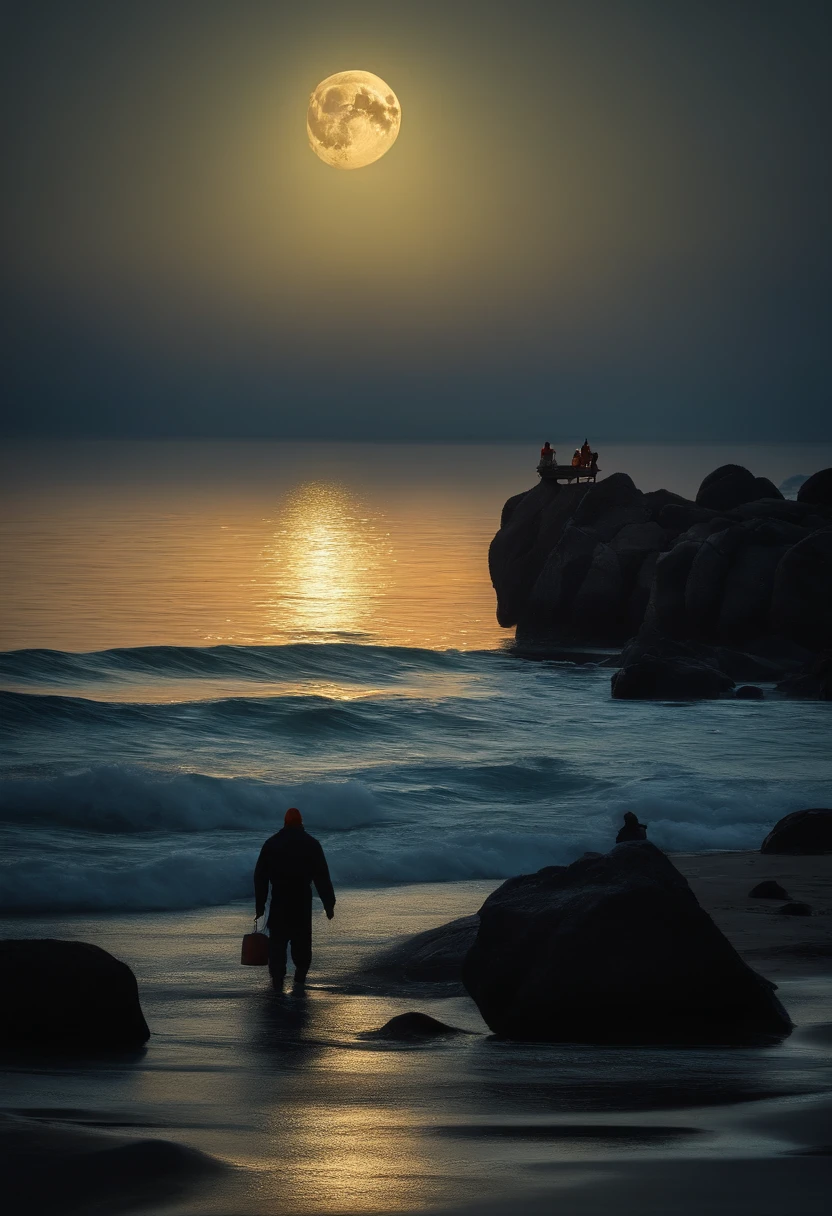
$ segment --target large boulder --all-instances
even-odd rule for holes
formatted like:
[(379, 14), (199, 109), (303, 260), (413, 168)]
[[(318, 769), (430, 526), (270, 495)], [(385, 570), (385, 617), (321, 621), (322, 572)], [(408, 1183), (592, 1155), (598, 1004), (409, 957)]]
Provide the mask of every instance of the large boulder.
[(643, 496), (643, 503), (648, 513), (650, 520), (660, 522), (661, 513), (668, 507), (687, 508), (694, 508), (692, 501), (680, 495), (662, 488), (658, 490), (645, 492)]
[(789, 674), (778, 685), (778, 691), (790, 697), (832, 701), (832, 650), (826, 650), (806, 662), (800, 669)]
[(591, 528), (578, 526), (569, 522), (550, 554), (533, 587), (526, 612), (521, 616), (519, 633), (568, 633), (571, 629), (571, 607), (592, 563), (594, 553), (601, 543), (599, 535)]
[(788, 500), (781, 498), (776, 500), (770, 499), (763, 499), (741, 505), (732, 511), (732, 515), (744, 520), (778, 519), (802, 526), (816, 509), (812, 504)]
[(621, 620), (624, 579), (621, 562), (618, 555), (610, 545), (601, 543), (595, 547), (591, 561), (572, 603), (572, 626), (576, 634), (594, 640), (619, 639), (625, 631)]
[(771, 601), (770, 624), (772, 632), (779, 633), (817, 651), (832, 644), (832, 526), (812, 533), (791, 547), (780, 560), (775, 575)]
[(699, 547), (690, 569), (685, 590), (685, 612), (688, 635), (696, 637), (709, 638), (715, 635), (724, 588), (725, 579), (735, 554), (743, 542), (745, 524), (735, 524), (707, 537)]
[(589, 855), (567, 867), (550, 867), (506, 882), (481, 906), (479, 933), (463, 967), (463, 980), (487, 1024), (496, 1034), (513, 1039), (618, 1043), (736, 1041), (788, 1034), (792, 1022), (774, 994), (774, 986), (749, 968), (698, 903), (686, 881), (662, 852), (647, 841), (619, 845), (606, 855)]
[(621, 660), (622, 666), (611, 678), (611, 695), (617, 699), (652, 699), (667, 700), (712, 699), (731, 693), (735, 681), (723, 670), (715, 651), (705, 646), (671, 640), (646, 628), (623, 652)]
[(364, 971), (370, 974), (402, 982), (442, 983), (460, 980), (463, 961), (475, 938), (479, 927), (479, 917), (475, 914), (460, 918), (413, 936), (387, 949), (370, 961)]
[(656, 551), (641, 555), (641, 561), (632, 580), (632, 584), (627, 607), (628, 636), (632, 636), (637, 633), (646, 619), (660, 553)]
[(780, 546), (746, 544), (737, 551), (734, 561), (726, 573), (716, 629), (717, 636), (721, 642), (742, 642), (749, 638), (755, 638), (766, 631), (770, 603), (776, 569), (786, 550)]
[(756, 500), (771, 500), (786, 501), (779, 488), (769, 479), (764, 477), (755, 477), (755, 484), (757, 492)]
[(592, 484), (577, 506), (574, 513), (574, 522), (579, 526), (596, 526), (607, 521), (621, 519), (620, 526), (632, 522), (647, 522), (648, 516), (643, 494), (635, 485), (631, 478), (626, 473), (614, 473), (599, 482)]
[(781, 679), (789, 669), (789, 664), (782, 660), (723, 646), (714, 646), (711, 651), (714, 663), (727, 675), (736, 682), (753, 681), (775, 682)]
[(756, 637), (766, 632), (776, 572), (780, 562), (790, 546), (805, 538), (803, 530), (791, 523), (774, 518), (749, 520), (740, 526), (739, 544), (735, 547), (732, 560), (724, 574), (721, 599), (716, 627), (716, 635), (720, 641), (730, 643)]
[(690, 503), (667, 503), (657, 513), (656, 520), (662, 528), (675, 535), (679, 535), (686, 532), (696, 525), (706, 523), (719, 516), (720, 512)]
[(87, 943), (49, 939), (11, 940), (0, 940), (0, 1038), (6, 1045), (25, 1044), (41, 1047), (118, 1048), (138, 1047), (146, 1042), (150, 1034), (141, 1009), (135, 976), (129, 967), (98, 947)]
[(797, 501), (801, 503), (816, 504), (832, 507), (832, 468), (827, 468), (816, 473), (803, 482), (797, 493)]
[(729, 464), (720, 467), (705, 477), (700, 486), (696, 496), (696, 505), (721, 511), (727, 510), (768, 495), (761, 492), (756, 479), (750, 471), (742, 466)]
[(821, 854), (832, 853), (832, 809), (808, 809), (791, 813), (778, 821), (762, 843), (761, 852), (769, 854)]
[[(568, 500), (571, 510), (538, 573), (524, 607), (517, 609), (518, 638), (525, 640), (557, 639), (567, 643), (592, 641), (603, 644), (622, 643), (631, 632), (631, 594), (646, 553), (665, 544), (665, 532), (649, 520), (643, 496), (627, 474), (614, 474), (595, 485), (581, 487), (582, 498)], [(498, 590), (498, 620), (502, 601)], [(494, 564), (492, 544), (492, 578), (494, 582)]]
[(551, 481), (542, 481), (532, 489), (508, 500), (503, 509), (503, 521), (489, 548), (489, 568), (493, 585), (497, 594), (497, 619), (502, 626), (515, 625), (542, 568), (588, 488), (586, 485), (562, 487)]
[(686, 590), (689, 575), (702, 543), (698, 538), (683, 535), (670, 550), (658, 556), (655, 568), (653, 583), (645, 619), (666, 637), (682, 639), (687, 635)]

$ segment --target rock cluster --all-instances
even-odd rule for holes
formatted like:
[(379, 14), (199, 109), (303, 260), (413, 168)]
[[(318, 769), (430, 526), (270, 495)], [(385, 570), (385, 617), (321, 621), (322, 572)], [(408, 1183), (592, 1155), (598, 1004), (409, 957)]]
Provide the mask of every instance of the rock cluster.
[(788, 1034), (792, 1023), (774, 993), (774, 986), (747, 966), (697, 901), (686, 880), (663, 853), (648, 841), (621, 844), (605, 855), (589, 854), (567, 867), (551, 867), (504, 882), (481, 906), (479, 933), (463, 965), (463, 981), (489, 1027), (500, 1036), (518, 1039), (622, 1043), (734, 1041)]
[[(489, 553), (490, 572), (497, 595), (497, 617), (502, 626), (516, 626), (520, 644), (616, 646), (635, 638), (624, 666), (638, 668), (618, 682), (615, 696), (716, 696), (731, 689), (736, 680), (780, 680), (794, 675), (803, 664), (808, 664), (804, 688), (829, 688), (829, 670), (808, 671), (832, 638), (832, 469), (819, 472), (802, 484), (796, 501), (786, 501), (772, 483), (737, 465), (724, 465), (705, 478), (694, 502), (665, 490), (642, 493), (627, 474), (617, 472), (594, 485), (560, 486), (548, 480), (508, 500)], [(674, 693), (678, 678), (690, 691)]]

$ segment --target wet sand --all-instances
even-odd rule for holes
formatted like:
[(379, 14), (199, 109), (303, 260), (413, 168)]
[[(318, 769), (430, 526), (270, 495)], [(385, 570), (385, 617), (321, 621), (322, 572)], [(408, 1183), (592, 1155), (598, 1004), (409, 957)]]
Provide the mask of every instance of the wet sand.
[[(708, 854), (672, 854), (672, 860), (687, 879), (702, 905), (748, 963), (776, 982), (781, 977), (832, 973), (832, 855), (810, 856), (762, 855), (758, 851)], [(784, 901), (749, 898), (748, 891), (767, 878), (777, 880), (793, 900), (808, 903), (815, 914), (810, 917), (784, 916), (779, 910)]]
[[(7, 1162), (20, 1159), (28, 1136), (38, 1138), (43, 1162), (72, 1175), (72, 1187), (21, 1189), (19, 1211), (214, 1214), (458, 1211), (597, 1214), (738, 1213), (743, 1216), (813, 1216), (827, 1210), (832, 1166), (832, 857), (791, 858), (737, 853), (674, 857), (709, 912), (750, 963), (775, 981), (797, 1028), (783, 1043), (762, 1048), (629, 1049), (501, 1043), (490, 1036), (469, 999), (421, 987), (409, 994), (357, 990), (347, 980), (369, 955), (400, 937), (474, 911), (496, 883), (473, 882), (343, 892), (335, 923), (316, 915), (316, 970), (308, 992), (273, 996), (263, 971), (239, 967), (239, 939), (250, 923), (245, 905), (174, 915), (3, 921), (2, 936), (62, 936), (94, 941), (134, 966), (153, 1037), (145, 1051), (129, 1057), (76, 1060), (2, 1053), (5, 1120), (0, 1135)], [(362, 1035), (411, 1008), (477, 1033), (421, 1047), (363, 1039)], [(816, 910), (809, 919), (780, 916), (779, 903), (748, 899), (750, 887), (770, 876)], [(153, 1189), (141, 1181), (143, 1153)], [(127, 1150), (121, 1172), (111, 1165)]]

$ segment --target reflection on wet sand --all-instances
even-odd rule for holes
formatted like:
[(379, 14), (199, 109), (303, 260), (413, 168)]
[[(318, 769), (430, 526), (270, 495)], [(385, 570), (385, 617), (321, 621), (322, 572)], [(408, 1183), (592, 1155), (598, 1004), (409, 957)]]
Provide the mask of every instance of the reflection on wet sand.
[[(314, 978), (305, 993), (272, 994), (264, 970), (239, 966), (239, 939), (250, 923), (248, 905), (181, 913), (27, 922), (26, 933), (92, 939), (134, 966), (153, 1038), (140, 1059), (80, 1067), (70, 1062), (32, 1068), (18, 1060), (3, 1076), (5, 1103), (15, 1113), (88, 1120), (136, 1137), (175, 1141), (236, 1168), (211, 1177), (180, 1206), (141, 1210), (195, 1216), (402, 1212), (476, 1204), (477, 1214), (505, 1196), (505, 1212), (530, 1209), (535, 1186), (564, 1187), (571, 1177), (587, 1188), (609, 1171), (670, 1169), (708, 1172), (720, 1156), (749, 1157), (747, 1182), (766, 1154), (790, 1151), (799, 1139), (749, 1120), (779, 1117), (784, 1104), (805, 1113), (807, 1100), (787, 1097), (829, 1090), (832, 1061), (824, 1025), (771, 1048), (627, 1049), (499, 1042), (484, 1032), (424, 1047), (365, 1041), (357, 1036), (412, 1008), (474, 1031), (484, 1029), (466, 999), (345, 992), (338, 977), (356, 972), (362, 958), (396, 935), (463, 913), (483, 898), (485, 887), (447, 887), (351, 892), (315, 937)], [(801, 1026), (828, 1024), (829, 980), (784, 980), (783, 1000)], [(578, 1200), (562, 1189), (543, 1210), (574, 1211)], [(6, 936), (22, 933), (19, 921), (0, 925)]]
[(441, 1159), (446, 1154), (426, 1137), (422, 1120), (411, 1108), (402, 1082), (411, 1070), (401, 1053), (358, 1046), (354, 1038), (355, 1002), (312, 987), (302, 993), (288, 989), (279, 996), (264, 992), (251, 1016), (248, 1039), (252, 1071), (245, 1073), (248, 1082), (269, 1096), (255, 1143), (260, 1156), (243, 1154), (232, 1162), (246, 1169), (259, 1203), (265, 1211), (318, 1212), (375, 1212), (423, 1206), (448, 1196), (448, 1181)]

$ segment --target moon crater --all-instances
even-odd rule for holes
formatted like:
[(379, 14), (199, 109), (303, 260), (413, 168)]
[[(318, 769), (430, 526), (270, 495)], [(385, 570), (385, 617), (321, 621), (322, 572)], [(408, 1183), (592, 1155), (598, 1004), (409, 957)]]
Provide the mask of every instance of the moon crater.
[(352, 70), (334, 74), (321, 82), (310, 97), (307, 115), (307, 131), (310, 145), (315, 153), (326, 163), (341, 169), (356, 169), (372, 163), (387, 152), (397, 138), (401, 120), (401, 108), (397, 97), (385, 82), (370, 72)]

